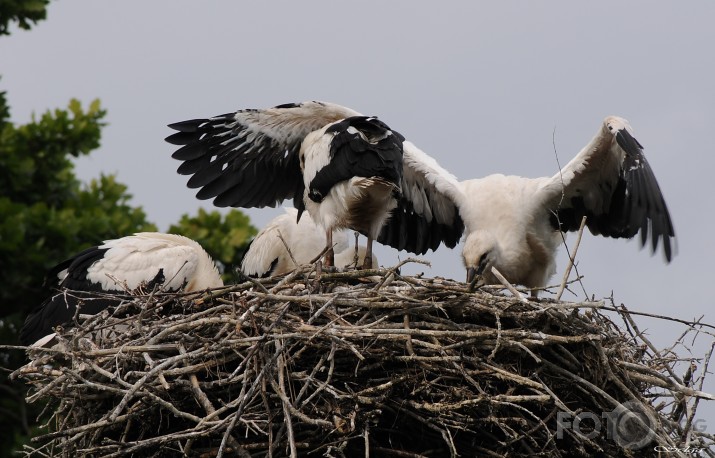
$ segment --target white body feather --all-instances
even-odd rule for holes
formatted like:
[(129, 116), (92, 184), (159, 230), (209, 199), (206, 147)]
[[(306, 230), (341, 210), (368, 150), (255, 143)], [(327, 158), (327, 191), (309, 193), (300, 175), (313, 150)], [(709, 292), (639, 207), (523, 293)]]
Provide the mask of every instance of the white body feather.
[(101, 285), (102, 289), (109, 290), (125, 289), (134, 290), (142, 284), (151, 281), (157, 273), (159, 269), (163, 269), (165, 282), (162, 287), (167, 290), (177, 290), (184, 285), (187, 291), (191, 291), (222, 286), (223, 282), (213, 261), (201, 246), (193, 240), (180, 235), (146, 232), (113, 240), (105, 241), (99, 248), (108, 249), (102, 258), (87, 269), (87, 280)]
[[(468, 180), (461, 183), (464, 193), (471, 197), (460, 209), (465, 225), (466, 238), (463, 250), (463, 256), (466, 264), (471, 259), (477, 259), (487, 250), (493, 249), (493, 264), (511, 282), (532, 287), (543, 286), (555, 272), (555, 256), (557, 248), (562, 241), (561, 234), (550, 225), (548, 219), (543, 216), (545, 211), (533, 198), (542, 180), (496, 174), (480, 179)], [(492, 285), (498, 282), (489, 269), (485, 269), (484, 275), (487, 282)]]
[[(326, 248), (326, 241), (325, 232), (317, 226), (308, 214), (303, 215), (297, 223), (297, 210), (293, 208), (286, 208), (285, 213), (275, 218), (264, 227), (256, 236), (243, 259), (241, 267), (242, 271), (248, 275), (257, 276), (262, 276), (269, 273), (273, 275), (281, 275), (292, 271), (298, 266), (306, 264), (315, 259)], [(353, 263), (355, 250), (350, 247), (348, 230), (333, 231), (333, 239), (335, 254), (335, 265), (340, 268)], [(365, 248), (360, 246), (360, 261), (364, 260)], [(270, 269), (275, 260), (276, 264)]]

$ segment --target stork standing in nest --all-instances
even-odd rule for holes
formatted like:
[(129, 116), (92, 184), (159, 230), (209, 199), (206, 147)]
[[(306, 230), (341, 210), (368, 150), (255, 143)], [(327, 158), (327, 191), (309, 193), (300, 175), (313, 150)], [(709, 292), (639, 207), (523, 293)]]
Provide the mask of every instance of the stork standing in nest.
[(583, 216), (587, 217), (586, 223), (592, 234), (618, 238), (631, 238), (640, 232), (641, 244), (646, 245), (649, 235), (653, 253), (660, 243), (667, 262), (671, 261), (673, 254), (674, 229), (665, 201), (653, 172), (643, 153), (643, 147), (634, 137), (629, 123), (623, 118), (611, 116), (605, 119), (592, 140), (561, 170), (553, 176), (532, 179), (498, 174), (460, 182), (464, 200), (457, 202), (466, 226), (466, 238), (462, 256), (467, 270), (467, 281), (471, 282), (476, 275), (482, 275), (487, 283), (498, 283), (490, 268), (495, 267), (511, 282), (532, 288), (532, 295), (536, 296), (536, 288), (543, 287), (555, 271), (555, 254), (562, 241), (561, 232), (578, 230)]
[(305, 102), (264, 109), (247, 109), (211, 118), (189, 120), (169, 125), (178, 132), (166, 138), (167, 142), (182, 146), (172, 156), (183, 162), (178, 169), (179, 174), (191, 175), (187, 186), (200, 189), (197, 194), (198, 199), (213, 198), (215, 206), (252, 207), (274, 206), (286, 199), (292, 199), (299, 217), (305, 209), (326, 234), (326, 265), (334, 265), (332, 231), (346, 228), (353, 229), (368, 237), (363, 268), (372, 268), (372, 240), (419, 254), (435, 249), (442, 243), (451, 248), (457, 244), (464, 228), (452, 194), (460, 193), (457, 180), (429, 157), (377, 118), (363, 116), (351, 109), (327, 102)]

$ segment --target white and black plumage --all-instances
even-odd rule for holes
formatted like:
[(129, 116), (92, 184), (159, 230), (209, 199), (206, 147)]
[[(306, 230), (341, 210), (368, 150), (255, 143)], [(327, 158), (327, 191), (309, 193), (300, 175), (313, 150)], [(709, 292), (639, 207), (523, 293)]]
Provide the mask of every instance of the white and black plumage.
[[(192, 175), (188, 182), (189, 188), (200, 188), (196, 196), (201, 199), (213, 198), (216, 206), (251, 207), (273, 206), (290, 198), (301, 213), (304, 208), (325, 231), (328, 247), (333, 229), (350, 228), (369, 237), (364, 267), (372, 266), (372, 239), (420, 255), (442, 243), (453, 248), (461, 236), (464, 227), (450, 192), (459, 193), (457, 180), (440, 167), (430, 158), (377, 118), (363, 116), (351, 109), (325, 102), (306, 102), (297, 104), (287, 104), (267, 109), (249, 109), (205, 119), (197, 119), (171, 124), (171, 128), (180, 131), (166, 138), (169, 143), (183, 146), (172, 155), (183, 163), (178, 169), (179, 174)], [(325, 261), (330, 264), (332, 253), (330, 249)]]
[[(212, 259), (197, 242), (180, 235), (147, 232), (105, 241), (102, 245), (91, 247), (64, 261), (49, 271), (48, 278), (60, 291), (46, 300), (27, 317), (20, 333), (20, 340), (23, 345), (29, 345), (52, 333), (56, 326), (72, 323), (79, 307), (80, 313), (89, 315), (98, 313), (111, 305), (116, 305), (120, 300), (105, 295), (99, 298), (96, 293), (101, 292), (129, 293), (140, 287), (151, 288), (157, 286), (166, 291), (186, 290), (193, 291), (222, 286), (223, 282)], [(64, 290), (72, 291), (65, 295)]]
[[(297, 267), (313, 261), (326, 248), (326, 239), (325, 234), (313, 221), (309, 214), (305, 214), (297, 221), (298, 210), (292, 208), (286, 208), (284, 213), (271, 220), (254, 238), (244, 256), (241, 265), (241, 269), (244, 274), (254, 277), (263, 277), (286, 274), (292, 271)], [(362, 245), (358, 247), (357, 258), (355, 249), (350, 245), (348, 231), (333, 231), (333, 238), (336, 267), (345, 267), (351, 265), (359, 265), (364, 259), (366, 248)], [(373, 253), (373, 264), (379, 263)]]
[(555, 271), (555, 253), (562, 240), (561, 232), (578, 230), (583, 215), (587, 217), (587, 226), (593, 234), (617, 238), (631, 238), (640, 232), (642, 246), (647, 243), (649, 236), (653, 251), (661, 244), (666, 259), (669, 263), (673, 255), (674, 230), (668, 210), (656, 179), (643, 153), (643, 148), (633, 136), (630, 124), (623, 118), (612, 116), (606, 118), (593, 139), (558, 173), (551, 177), (530, 179), (516, 176), (492, 175), (484, 178), (460, 182), (465, 199), (458, 204), (466, 225), (466, 237), (463, 256), (469, 282), (477, 274), (484, 274), (486, 282), (497, 283), (490, 270), (493, 265), (511, 282), (532, 288), (543, 287)]

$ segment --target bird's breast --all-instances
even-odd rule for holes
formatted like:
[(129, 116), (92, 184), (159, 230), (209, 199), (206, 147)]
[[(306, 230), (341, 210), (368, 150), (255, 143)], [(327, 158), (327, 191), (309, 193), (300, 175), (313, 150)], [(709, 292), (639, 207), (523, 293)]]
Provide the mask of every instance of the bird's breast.
[(399, 192), (399, 187), (387, 180), (376, 178), (354, 177), (348, 180), (343, 181), (333, 186), (327, 196), (320, 202), (315, 202), (308, 197), (308, 190), (306, 190), (305, 204), (307, 210), (313, 219), (325, 229), (337, 229), (348, 228), (366, 234), (373, 234), (374, 238), (397, 204), (396, 196)]

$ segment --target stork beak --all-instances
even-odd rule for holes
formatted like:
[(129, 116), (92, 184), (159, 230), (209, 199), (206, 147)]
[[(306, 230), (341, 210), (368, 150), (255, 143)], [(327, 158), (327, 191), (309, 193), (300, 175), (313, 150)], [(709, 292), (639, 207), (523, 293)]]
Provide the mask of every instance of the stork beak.
[(481, 286), (485, 285), (485, 281), (481, 274), (482, 269), (478, 268), (471, 267), (467, 269), (467, 277), (468, 291), (472, 292), (476, 289), (480, 288)]
[(477, 274), (477, 269), (473, 267), (468, 267), (467, 270), (467, 274), (466, 283), (470, 283), (473, 281)]

